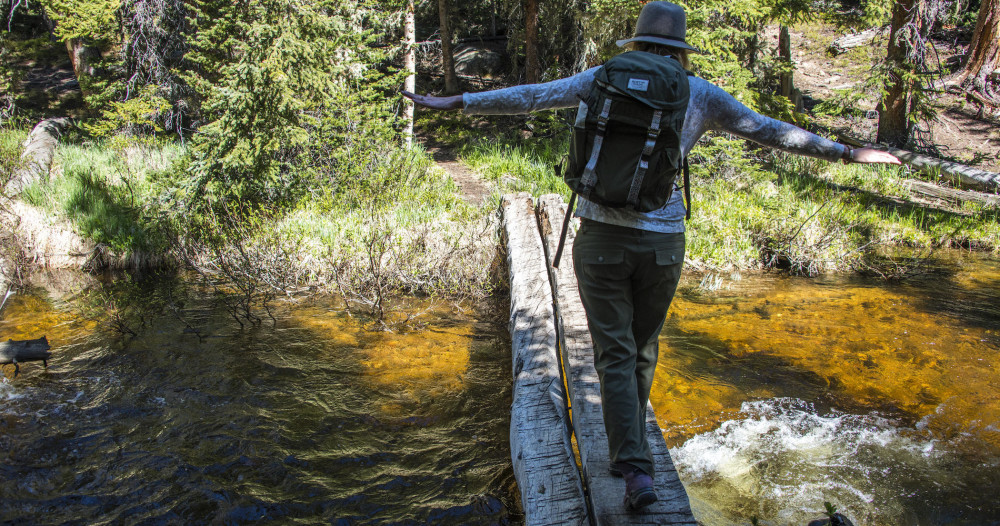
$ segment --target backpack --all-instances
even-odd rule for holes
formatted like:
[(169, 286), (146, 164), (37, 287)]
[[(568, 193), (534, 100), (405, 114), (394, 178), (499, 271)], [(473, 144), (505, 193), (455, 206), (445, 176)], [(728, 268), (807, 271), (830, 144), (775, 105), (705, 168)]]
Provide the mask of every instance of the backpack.
[(581, 101), (573, 130), (567, 168), (563, 174), (563, 179), (573, 192), (552, 266), (557, 268), (577, 194), (596, 204), (614, 208), (626, 207), (639, 212), (648, 212), (661, 208), (671, 197), (677, 175), (683, 170), (687, 213), (690, 218), (690, 200), (687, 164), (681, 153), (681, 134), (689, 99), (688, 73), (675, 58), (642, 51), (629, 51), (610, 59), (595, 73), (595, 80), (586, 99)]
[(642, 51), (629, 51), (611, 59), (595, 74), (595, 81), (587, 98), (580, 103), (572, 137), (567, 170), (563, 174), (564, 180), (575, 193), (600, 205), (616, 208), (626, 207), (641, 212), (653, 211), (663, 206), (671, 196), (676, 176), (682, 170), (681, 133), (689, 98), (687, 73), (676, 59)]

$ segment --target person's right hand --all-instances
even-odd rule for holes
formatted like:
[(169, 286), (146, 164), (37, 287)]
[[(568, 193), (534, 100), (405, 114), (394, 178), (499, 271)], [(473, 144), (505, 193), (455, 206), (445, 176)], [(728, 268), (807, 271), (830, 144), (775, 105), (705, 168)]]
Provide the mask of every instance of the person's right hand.
[(463, 108), (463, 96), (461, 95), (442, 97), (427, 95), (419, 95), (404, 90), (400, 93), (411, 100), (416, 104), (428, 108), (438, 110), (456, 110)]
[(851, 158), (852, 162), (869, 164), (870, 163), (901, 164), (900, 160), (895, 156), (886, 152), (869, 148), (851, 149)]

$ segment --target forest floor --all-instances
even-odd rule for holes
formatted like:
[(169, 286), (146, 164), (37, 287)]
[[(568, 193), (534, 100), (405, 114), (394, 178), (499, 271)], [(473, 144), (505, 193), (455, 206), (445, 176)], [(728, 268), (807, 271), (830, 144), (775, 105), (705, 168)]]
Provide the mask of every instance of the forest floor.
[[(875, 95), (867, 92), (864, 83), (874, 64), (884, 56), (886, 33), (877, 37), (871, 45), (860, 46), (836, 56), (827, 51), (831, 44), (846, 33), (830, 23), (812, 22), (790, 27), (792, 59), (795, 67), (794, 83), (807, 99), (807, 108), (847, 93), (863, 93), (855, 111), (840, 116), (812, 115), (818, 123), (867, 142), (874, 142), (878, 120)], [(1000, 171), (1000, 119), (979, 113), (979, 107), (952, 93), (941, 92), (931, 101), (937, 112), (936, 118), (918, 123), (916, 136), (922, 153), (955, 161), (991, 171)], [(959, 64), (965, 45), (959, 32), (952, 30), (932, 35), (936, 59), (946, 68)], [(770, 46), (777, 47), (778, 31), (774, 26), (765, 35)]]

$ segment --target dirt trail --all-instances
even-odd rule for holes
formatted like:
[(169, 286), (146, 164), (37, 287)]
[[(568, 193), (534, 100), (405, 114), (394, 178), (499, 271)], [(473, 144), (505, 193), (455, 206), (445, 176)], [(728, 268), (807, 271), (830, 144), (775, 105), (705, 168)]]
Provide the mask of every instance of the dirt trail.
[(463, 195), (470, 204), (477, 205), (482, 205), (488, 197), (493, 188), (492, 184), (482, 179), (472, 170), (458, 160), (453, 150), (436, 147), (428, 147), (427, 150), (432, 156), (435, 161), (456, 184)]

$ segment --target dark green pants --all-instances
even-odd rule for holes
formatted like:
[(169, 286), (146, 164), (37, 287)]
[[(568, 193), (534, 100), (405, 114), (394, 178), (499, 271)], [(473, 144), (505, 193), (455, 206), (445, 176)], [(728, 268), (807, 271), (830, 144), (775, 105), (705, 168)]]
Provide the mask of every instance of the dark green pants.
[(628, 465), (636, 467), (650, 475), (654, 475), (654, 463), (645, 432), (646, 409), (658, 356), (658, 337), (680, 277), (684, 253), (685, 239), (683, 233), (664, 234), (601, 223), (584, 219), (574, 242), (573, 255), (580, 293), (594, 345), (594, 364), (600, 378), (604, 420), (608, 438), (611, 463), (619, 469), (629, 469)]

